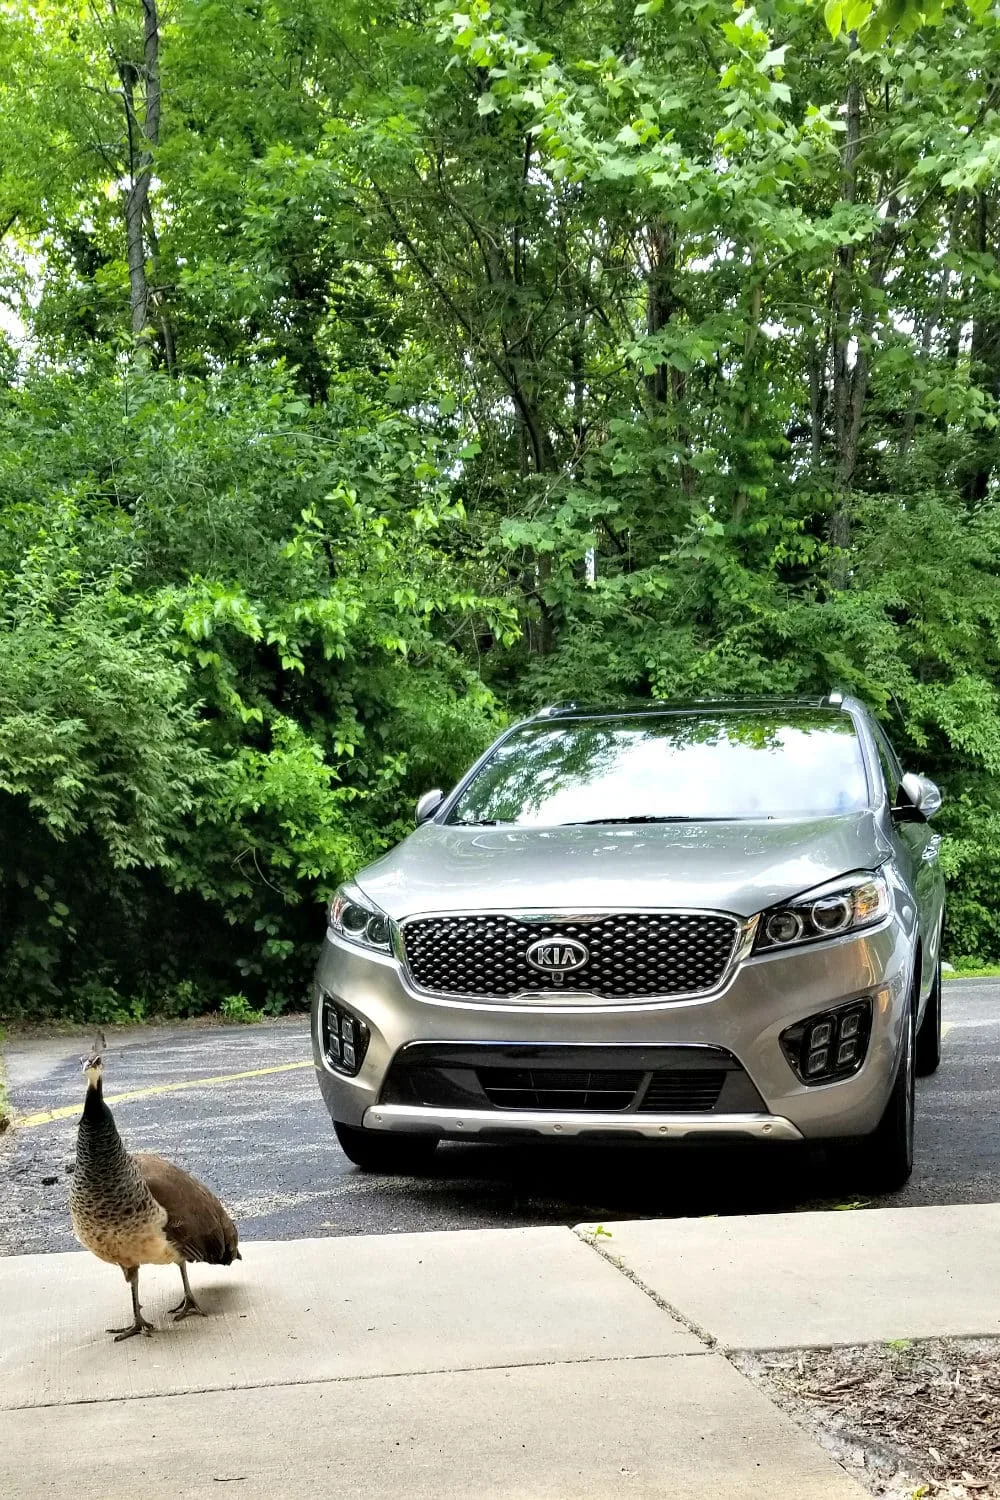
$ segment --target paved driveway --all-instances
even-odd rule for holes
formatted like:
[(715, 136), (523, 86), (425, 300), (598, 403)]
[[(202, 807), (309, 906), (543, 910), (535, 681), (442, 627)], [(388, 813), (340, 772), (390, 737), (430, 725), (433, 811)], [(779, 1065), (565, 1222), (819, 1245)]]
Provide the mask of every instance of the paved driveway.
[[(196, 1026), (124, 1032), (112, 1038), (106, 1062), (106, 1093), (138, 1096), (114, 1106), (119, 1127), (130, 1147), (165, 1153), (203, 1178), (225, 1197), (247, 1239), (284, 1239), (333, 1235), (771, 1211), (824, 1206), (822, 1164), (811, 1154), (771, 1147), (748, 1154), (706, 1149), (601, 1150), (578, 1148), (441, 1147), (431, 1175), (417, 1179), (365, 1177), (339, 1151), (317, 1090), (309, 1058), (308, 1026), (302, 1018), (245, 1028)], [(917, 1167), (909, 1188), (891, 1200), (899, 1205), (1000, 1201), (1000, 981), (952, 981), (945, 986), (946, 1047), (940, 1072), (919, 1084)], [(0, 1217), (0, 1254), (73, 1248), (65, 1203), (82, 1087), (79, 1038), (12, 1043), (6, 1064), (15, 1108), (28, 1117), (57, 1112), (56, 1117), (22, 1125), (0, 1145), (5, 1210)], [(837, 1196), (851, 1200), (849, 1183)]]

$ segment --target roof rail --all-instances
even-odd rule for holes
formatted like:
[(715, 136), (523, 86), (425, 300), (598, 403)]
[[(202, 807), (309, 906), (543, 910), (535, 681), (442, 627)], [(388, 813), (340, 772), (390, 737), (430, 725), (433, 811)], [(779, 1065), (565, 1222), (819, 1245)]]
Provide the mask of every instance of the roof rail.
[(543, 719), (552, 717), (559, 713), (579, 708), (579, 704), (573, 700), (563, 700), (558, 702), (548, 705), (541, 709), (534, 717)]

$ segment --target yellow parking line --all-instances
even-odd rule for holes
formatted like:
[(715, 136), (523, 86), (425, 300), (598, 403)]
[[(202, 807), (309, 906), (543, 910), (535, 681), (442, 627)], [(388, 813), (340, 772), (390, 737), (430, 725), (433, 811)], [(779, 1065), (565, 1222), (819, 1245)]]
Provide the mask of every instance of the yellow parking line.
[[(215, 1085), (313, 1067), (312, 1061), (302, 1061), (225, 1075), (218, 1075), (177, 1082), (155, 1085), (114, 1096), (107, 1096), (106, 1101), (109, 1105), (132, 1101), (166, 1093)], [(14, 1118), (13, 1124), (21, 1128), (37, 1126), (79, 1115), (82, 1107), (80, 1103), (51, 1110), (39, 1112)]]
[(942, 1023), (940, 1035), (942, 1040), (954, 1029), (954, 1023)]

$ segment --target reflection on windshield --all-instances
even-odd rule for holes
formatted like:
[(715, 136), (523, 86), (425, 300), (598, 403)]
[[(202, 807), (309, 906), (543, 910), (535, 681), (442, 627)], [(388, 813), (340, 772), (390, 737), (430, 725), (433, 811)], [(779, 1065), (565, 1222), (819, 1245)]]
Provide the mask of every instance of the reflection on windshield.
[(737, 711), (704, 715), (689, 713), (525, 725), (501, 745), (463, 793), (448, 819), (452, 823), (548, 826), (573, 823), (806, 817), (852, 812), (868, 806), (868, 790), (860, 746), (851, 719), (843, 713), (806, 709), (781, 712)]

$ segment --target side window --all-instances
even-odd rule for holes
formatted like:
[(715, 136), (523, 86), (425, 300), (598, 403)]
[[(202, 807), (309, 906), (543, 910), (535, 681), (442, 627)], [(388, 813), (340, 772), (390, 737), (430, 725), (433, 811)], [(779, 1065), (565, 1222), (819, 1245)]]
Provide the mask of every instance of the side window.
[(902, 772), (899, 761), (888, 740), (881, 729), (875, 725), (874, 733), (877, 749), (890, 803), (896, 805)]

